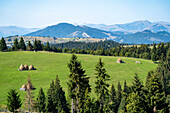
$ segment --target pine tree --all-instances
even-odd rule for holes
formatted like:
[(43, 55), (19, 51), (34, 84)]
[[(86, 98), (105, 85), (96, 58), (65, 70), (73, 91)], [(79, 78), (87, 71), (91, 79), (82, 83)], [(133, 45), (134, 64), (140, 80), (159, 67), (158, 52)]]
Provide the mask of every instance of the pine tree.
[(54, 81), (52, 81), (52, 84), (51, 82), (50, 87), (47, 92), (47, 100), (46, 111), (49, 112), (55, 113), (57, 110), (55, 103), (56, 102), (55, 99), (56, 99), (55, 96), (55, 88)]
[(110, 92), (110, 102), (111, 100), (110, 108), (112, 112), (116, 112), (117, 110), (117, 103), (118, 105), (117, 100), (116, 93), (114, 85), (112, 84)]
[(48, 40), (47, 43), (45, 47), (45, 51), (50, 51), (50, 46)]
[(50, 83), (50, 88), (48, 89), (47, 96), (47, 103), (46, 110), (47, 112), (60, 113), (60, 112), (69, 113), (70, 110), (69, 110), (65, 95), (65, 92), (63, 91), (61, 86), (60, 83), (58, 76), (56, 76), (56, 78), (55, 83), (53, 80), (51, 84)]
[(14, 50), (16, 51), (20, 49), (19, 46), (17, 38), (15, 38), (14, 43)]
[(43, 50), (43, 48), (40, 40), (38, 40), (37, 43), (37, 49), (39, 50)]
[(119, 81), (117, 87), (117, 92), (116, 93), (118, 105), (120, 104), (122, 96), (122, 89)]
[(27, 49), (28, 51), (32, 51), (33, 47), (30, 41), (28, 41)]
[(156, 61), (156, 54), (154, 53), (152, 53), (151, 58), (152, 61)]
[(124, 89), (122, 95), (121, 101), (118, 109), (118, 113), (123, 113), (127, 112), (126, 107), (127, 103), (126, 99), (127, 101), (127, 95), (130, 93), (129, 88), (126, 84), (126, 79), (124, 82)]
[(96, 73), (95, 73), (97, 81), (96, 79), (95, 84), (96, 85), (95, 88), (95, 92), (97, 96), (97, 99), (100, 105), (99, 111), (100, 113), (107, 112), (108, 106), (107, 102), (109, 99), (109, 89), (108, 91), (109, 83), (108, 85), (107, 81), (110, 80), (110, 76), (106, 73), (106, 71), (104, 67), (104, 62), (101, 61), (101, 58), (100, 58), (98, 63), (97, 64), (95, 69)]
[[(77, 112), (83, 111), (84, 109), (84, 104), (83, 100), (85, 99), (85, 92), (88, 87), (88, 92), (91, 92), (91, 89), (89, 83), (89, 76), (88, 78), (86, 74), (85, 76), (85, 70), (83, 70), (83, 69), (80, 62), (77, 59), (76, 55), (73, 54), (70, 60), (70, 63), (68, 63), (68, 67), (70, 71), (69, 78), (68, 86), (69, 92), (69, 96), (72, 100), (72, 102), (73, 100), (72, 105), (74, 102), (75, 106), (74, 110)], [(73, 104), (72, 106), (72, 112), (73, 110)]]
[(4, 51), (7, 50), (6, 42), (5, 41), (3, 37), (2, 37), (0, 41), (0, 51)]
[(28, 74), (27, 84), (27, 88), (25, 98), (25, 104), (24, 102), (25, 106), (25, 109), (28, 109), (29, 113), (30, 111), (34, 111), (34, 107), (35, 101), (33, 100), (34, 98), (34, 94), (33, 96), (32, 90), (33, 86), (31, 80), (30, 81), (30, 77)]
[(17, 93), (19, 92), (17, 92), (13, 89), (12, 89), (8, 92), (7, 99), (7, 107), (10, 112), (16, 112), (16, 110), (20, 108), (22, 104), (20, 97), (21, 96)]
[(33, 50), (38, 50), (38, 47), (36, 46), (38, 46), (36, 38), (35, 39), (33, 45)]
[(146, 78), (145, 87), (148, 87), (150, 84), (150, 79), (152, 75), (154, 72), (153, 71), (149, 71)]
[(147, 99), (148, 107), (147, 105), (148, 111), (149, 112), (151, 113), (156, 112), (152, 110), (157, 110), (166, 112), (168, 105), (167, 107), (166, 101), (165, 94), (163, 90), (162, 85), (159, 79), (156, 74), (153, 74), (150, 80), (150, 85), (147, 86), (148, 91), (147, 95)]
[(45, 99), (45, 95), (43, 89), (44, 88), (40, 88), (38, 96), (36, 100), (37, 102), (36, 103), (36, 107), (38, 111), (39, 112), (45, 112), (45, 105), (46, 107)]
[(55, 84), (55, 96), (56, 100), (55, 101), (55, 105), (58, 105), (56, 106), (58, 110), (58, 113), (62, 112), (67, 113), (69, 113), (70, 109), (68, 108), (68, 104), (66, 100), (65, 93), (62, 88), (60, 84), (60, 80), (59, 79), (57, 74)]
[(128, 113), (133, 113), (142, 112), (142, 113), (146, 112), (146, 105), (145, 107), (146, 103), (145, 100), (146, 100), (144, 95), (145, 95), (143, 87), (144, 89), (144, 87), (139, 78), (137, 75), (138, 74), (135, 74), (134, 79), (133, 85), (131, 89), (131, 93), (129, 95), (128, 93), (127, 99), (127, 103), (126, 108)]
[(21, 36), (19, 44), (19, 48), (22, 50), (26, 50), (25, 42), (24, 41), (22, 37)]

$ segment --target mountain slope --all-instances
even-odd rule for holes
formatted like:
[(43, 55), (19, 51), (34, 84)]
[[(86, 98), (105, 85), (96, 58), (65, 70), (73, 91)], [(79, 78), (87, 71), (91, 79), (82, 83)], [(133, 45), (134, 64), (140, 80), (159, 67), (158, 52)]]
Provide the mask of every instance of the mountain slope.
[(60, 23), (60, 24), (49, 26), (41, 30), (38, 30), (38, 31), (27, 34), (24, 36), (43, 36), (58, 37), (62, 38), (69, 37), (79, 37), (84, 38), (88, 37), (101, 38), (114, 38), (115, 34), (114, 34), (111, 32), (100, 30), (95, 28), (91, 28), (86, 26), (75, 26), (71, 24), (65, 23)]
[(110, 31), (114, 32), (115, 31), (132, 32), (131, 33), (139, 32), (145, 30), (149, 30), (153, 32), (164, 31), (170, 32), (170, 23), (166, 22), (151, 22), (147, 20), (143, 20), (145, 21), (137, 21), (129, 23), (123, 24), (106, 25), (102, 24), (86, 24), (87, 26), (100, 29), (103, 30)]
[(14, 26), (0, 26), (0, 38), (3, 37), (11, 36), (18, 35), (23, 35), (28, 33), (31, 32), (38, 30), (40, 28), (26, 28)]

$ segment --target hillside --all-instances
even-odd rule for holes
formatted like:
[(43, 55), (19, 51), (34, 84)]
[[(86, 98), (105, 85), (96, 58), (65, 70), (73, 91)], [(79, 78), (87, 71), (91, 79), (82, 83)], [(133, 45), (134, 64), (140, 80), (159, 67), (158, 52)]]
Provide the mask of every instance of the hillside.
[[(44, 52), (35, 52), (21, 51), (17, 51), (15, 52), (0, 52), (0, 80), (1, 78), (0, 85), (0, 105), (5, 104), (6, 104), (6, 95), (9, 90), (9, 89), (13, 88), (17, 90), (21, 95), (22, 99), (24, 98), (25, 93), (24, 91), (20, 91), (19, 89), (25, 82), (26, 84), (28, 74), (30, 75), (31, 79), (32, 82), (36, 89), (37, 90), (33, 91), (36, 97), (41, 86), (42, 87), (46, 93), (51, 81), (55, 79), (56, 75), (58, 75), (62, 86), (67, 96), (67, 85), (69, 70), (67, 66), (67, 64), (71, 58), (71, 54), (54, 53)], [(120, 81), (122, 85), (125, 79), (126, 80), (128, 85), (130, 85), (133, 79), (134, 73), (138, 73), (138, 74), (140, 78), (144, 83), (148, 71), (156, 68), (157, 64), (152, 63), (152, 61), (148, 60), (122, 57), (122, 59), (125, 63), (120, 64), (116, 63), (117, 58), (119, 57), (103, 56), (84, 55), (78, 54), (78, 60), (81, 61), (83, 69), (87, 70), (86, 71), (86, 73), (90, 78), (90, 83), (92, 87), (92, 96), (94, 93), (94, 84), (95, 80), (96, 80), (94, 75), (95, 71), (94, 70), (100, 56), (102, 59), (103, 62), (104, 60), (107, 73), (112, 77), (108, 84), (112, 84), (114, 83), (117, 87), (117, 82)], [(37, 70), (31, 71), (18, 71), (18, 69), (21, 64), (34, 65)], [(136, 64), (135, 62), (140, 60), (141, 64)]]
[(75, 26), (71, 24), (65, 23), (60, 23), (60, 24), (49, 26), (43, 29), (39, 30), (38, 31), (27, 34), (24, 36), (47, 36), (54, 37), (65, 38), (76, 37), (85, 38), (89, 37), (98, 38), (114, 38), (115, 35), (113, 33), (106, 31), (100, 30), (95, 28), (91, 28), (86, 26)]
[[(93, 42), (104, 41), (105, 39), (88, 38), (77, 38), (79, 37), (75, 38), (62, 38), (48, 37), (40, 37), (36, 36), (38, 37), (30, 36), (22, 36), (23, 38), (26, 45), (28, 44), (28, 40), (29, 41), (33, 44), (34, 40), (37, 39), (35, 40), (39, 40), (44, 44), (48, 43), (47, 42), (47, 41), (51, 44), (65, 43), (70, 41), (81, 42)], [(10, 37), (6, 37), (4, 38), (8, 47), (12, 47), (14, 45), (14, 41), (16, 37), (18, 40), (19, 41), (21, 37), (21, 36), (12, 36)]]

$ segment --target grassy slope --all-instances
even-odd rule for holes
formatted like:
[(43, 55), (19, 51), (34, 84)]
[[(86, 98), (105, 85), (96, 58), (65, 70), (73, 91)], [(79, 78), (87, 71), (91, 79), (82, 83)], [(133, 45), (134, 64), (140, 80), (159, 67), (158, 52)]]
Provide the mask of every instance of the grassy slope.
[[(25, 92), (24, 91), (20, 91), (19, 89), (23, 84), (27, 82), (27, 75), (29, 74), (31, 78), (33, 85), (37, 88), (34, 92), (35, 96), (36, 97), (41, 86), (45, 90), (45, 94), (46, 93), (52, 80), (54, 80), (56, 75), (59, 75), (59, 78), (61, 82), (61, 84), (67, 95), (67, 83), (69, 71), (67, 64), (71, 58), (71, 54), (56, 53), (40, 52), (23, 52), (25, 51), (19, 52), (20, 51), (17, 52), (3, 52), (5, 53), (0, 52), (0, 105), (5, 104), (6, 104), (6, 95), (9, 90), (9, 89), (13, 88), (17, 90), (20, 94), (23, 99), (25, 94)], [(95, 78), (94, 74), (95, 72), (94, 70), (100, 56), (102, 59), (103, 62), (104, 60), (107, 72), (111, 77), (110, 84), (114, 83), (117, 87), (117, 81), (119, 81), (123, 84), (124, 80), (127, 80), (127, 84), (131, 84), (134, 74), (134, 73), (138, 73), (139, 76), (142, 81), (144, 81), (148, 71), (156, 68), (157, 65), (152, 63), (152, 61), (140, 59), (122, 57), (123, 61), (127, 62), (126, 63), (120, 64), (116, 63), (116, 59), (118, 59), (118, 57), (108, 56), (103, 56), (83, 55), (76, 55), (78, 56), (78, 60), (81, 61), (84, 70), (85, 69), (86, 70), (86, 74), (90, 77), (90, 83), (94, 91), (94, 87)], [(21, 64), (34, 65), (37, 70), (31, 71), (18, 71), (18, 69)], [(135, 64), (135, 61), (141, 61), (141, 64)], [(94, 92), (93, 90), (92, 93), (93, 97), (94, 96)]]

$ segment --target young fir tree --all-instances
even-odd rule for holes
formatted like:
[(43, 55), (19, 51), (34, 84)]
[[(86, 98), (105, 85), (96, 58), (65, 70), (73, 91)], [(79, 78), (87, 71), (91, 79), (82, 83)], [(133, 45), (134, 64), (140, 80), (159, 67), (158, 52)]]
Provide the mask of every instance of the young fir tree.
[(26, 50), (25, 42), (24, 41), (22, 37), (21, 36), (19, 44), (19, 48), (22, 50)]
[(33, 98), (34, 100), (34, 94), (33, 96), (32, 90), (33, 86), (31, 80), (30, 81), (30, 77), (28, 74), (27, 85), (26, 93), (25, 97), (25, 101), (24, 106), (25, 104), (25, 109), (27, 109), (30, 113), (30, 111), (34, 111), (35, 100), (34, 102)]
[(16, 112), (16, 110), (20, 108), (22, 104), (20, 97), (21, 96), (17, 93), (19, 92), (17, 92), (13, 89), (12, 89), (8, 92), (7, 99), (7, 109), (11, 112)]
[(14, 50), (16, 51), (20, 49), (19, 46), (17, 38), (15, 38), (14, 43)]
[(40, 88), (38, 96), (36, 100), (36, 108), (38, 112), (45, 112), (45, 108), (46, 104), (45, 99), (45, 95), (43, 89), (44, 88)]
[(109, 97), (109, 89), (108, 91), (109, 83), (108, 85), (107, 81), (110, 80), (110, 76), (106, 73), (106, 71), (104, 67), (104, 62), (101, 61), (101, 58), (100, 58), (98, 63), (97, 64), (95, 69), (96, 73), (95, 73), (97, 81), (96, 79), (95, 84), (96, 85), (95, 88), (95, 92), (97, 96), (97, 99), (100, 105), (99, 111), (100, 113), (107, 112), (108, 108), (109, 107), (107, 101), (108, 103)]
[(117, 100), (116, 93), (114, 85), (112, 84), (110, 92), (110, 102), (111, 100), (110, 108), (112, 112), (116, 112), (117, 110), (117, 103), (118, 105)]
[(28, 41), (27, 49), (28, 51), (32, 51), (33, 47), (30, 41)]
[(151, 58), (152, 61), (156, 61), (156, 53), (152, 53)]
[(50, 45), (48, 41), (45, 47), (45, 51), (50, 51)]
[(6, 42), (5, 41), (3, 37), (2, 37), (0, 41), (0, 51), (4, 51), (7, 50)]
[(168, 105), (167, 107), (166, 101), (165, 94), (163, 90), (162, 85), (159, 79), (156, 74), (153, 74), (151, 78), (150, 79), (150, 83), (147, 87), (148, 91), (147, 96), (147, 104), (148, 102), (147, 110), (149, 111), (146, 111), (152, 113), (158, 111), (164, 112), (167, 112)]
[[(85, 96), (85, 92), (88, 87), (88, 92), (91, 92), (91, 89), (89, 83), (89, 76), (88, 78), (86, 74), (85, 76), (85, 70), (83, 70), (83, 69), (80, 62), (77, 59), (76, 55), (73, 54), (71, 58), (69, 64), (68, 62), (68, 67), (70, 71), (69, 78), (68, 86), (69, 92), (69, 96), (72, 100), (72, 112), (73, 110), (77, 112), (84, 111), (84, 107), (83, 107), (85, 103), (84, 104)], [(75, 107), (73, 109), (73, 103)]]
[(129, 95), (128, 93), (127, 100), (126, 99), (127, 103), (126, 108), (128, 113), (135, 113), (139, 112), (144, 113), (146, 112), (146, 106), (147, 108), (146, 104), (145, 100), (146, 100), (144, 95), (144, 91), (143, 87), (144, 87), (139, 78), (137, 75), (138, 74), (135, 74), (134, 78), (133, 82), (134, 80), (133, 85), (131, 91), (131, 92)]

